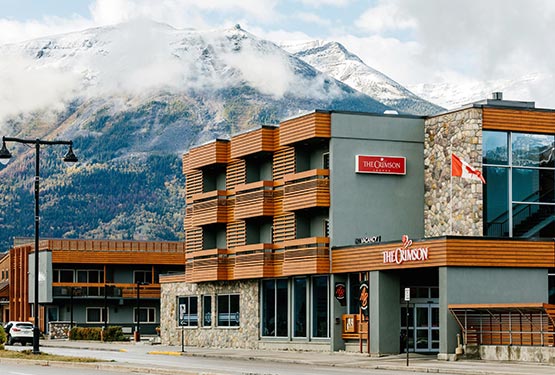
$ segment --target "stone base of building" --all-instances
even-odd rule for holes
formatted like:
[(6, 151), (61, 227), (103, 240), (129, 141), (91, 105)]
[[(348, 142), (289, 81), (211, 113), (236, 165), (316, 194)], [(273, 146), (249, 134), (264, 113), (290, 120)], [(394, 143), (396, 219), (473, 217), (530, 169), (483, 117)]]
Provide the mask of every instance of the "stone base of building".
[(516, 361), (525, 362), (530, 362), (551, 364), (555, 364), (555, 347), (525, 346), (493, 346), (483, 345), (479, 347), (479, 355), (482, 360)]

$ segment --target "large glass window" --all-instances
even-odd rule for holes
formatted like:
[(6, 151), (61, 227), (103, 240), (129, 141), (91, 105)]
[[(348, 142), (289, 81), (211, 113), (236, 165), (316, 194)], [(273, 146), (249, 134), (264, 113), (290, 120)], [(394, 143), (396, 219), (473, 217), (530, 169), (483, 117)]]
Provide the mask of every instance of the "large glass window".
[(483, 159), (484, 175), (487, 183), (484, 187), (484, 235), (494, 237), (521, 237), (526, 238), (555, 237), (555, 135), (546, 135), (489, 131), (483, 131)]
[(293, 281), (293, 336), (296, 337), (307, 337), (307, 278), (294, 278)]
[[(139, 310), (139, 318), (141, 323), (156, 323), (156, 309), (153, 307), (141, 307)], [(134, 323), (138, 322), (137, 321), (137, 308), (134, 308), (133, 313), (134, 319)]]
[(312, 278), (312, 337), (329, 337), (328, 326), (328, 310), (329, 302), (328, 295), (329, 297), (328, 276), (318, 276)]
[(239, 295), (218, 295), (217, 300), (217, 325), (220, 327), (240, 326), (240, 323)]
[(548, 278), (548, 303), (551, 304), (555, 304), (555, 269), (549, 269)]
[(287, 314), (288, 308), (288, 288), (286, 279), (280, 279), (276, 280), (264, 280), (262, 284), (262, 336), (288, 337), (288, 318)]
[(186, 296), (184, 297), (178, 297), (177, 305), (178, 311), (178, 326), (198, 326), (198, 305), (196, 296)]

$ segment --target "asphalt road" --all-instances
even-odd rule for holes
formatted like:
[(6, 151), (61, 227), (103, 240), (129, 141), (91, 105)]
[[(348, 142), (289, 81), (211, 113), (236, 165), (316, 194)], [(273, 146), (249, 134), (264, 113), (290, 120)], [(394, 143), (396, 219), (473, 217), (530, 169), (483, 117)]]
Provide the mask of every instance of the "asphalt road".
[[(33, 364), (28, 364), (23, 361), (5, 367), (3, 362), (0, 373), (3, 375), (66, 374), (75, 375), (77, 366), (80, 375), (111, 373), (118, 371), (137, 374), (146, 373), (152, 374), (193, 375), (338, 375), (380, 374), (385, 375), (406, 375), (407, 371), (373, 370), (361, 368), (353, 368), (309, 365), (296, 363), (290, 363), (259, 360), (219, 358), (195, 357), (166, 354), (153, 354), (152, 347), (139, 346), (130, 346), (123, 351), (107, 350), (91, 350), (51, 347), (41, 347), (41, 352), (71, 356), (95, 358), (114, 362), (106, 362), (99, 364), (61, 364), (53, 363), (48, 366)], [(28, 349), (28, 347), (12, 346), (8, 350), (17, 350)], [(425, 374), (426, 372), (411, 371), (412, 374)], [(98, 369), (92, 368), (99, 365)]]

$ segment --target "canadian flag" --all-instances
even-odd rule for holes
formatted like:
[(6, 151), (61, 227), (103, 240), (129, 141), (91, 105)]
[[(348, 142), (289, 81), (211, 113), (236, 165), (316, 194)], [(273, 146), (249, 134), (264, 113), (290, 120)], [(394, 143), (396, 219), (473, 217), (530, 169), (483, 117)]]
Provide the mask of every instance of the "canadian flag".
[(472, 167), (467, 163), (454, 154), (452, 154), (452, 158), (451, 175), (468, 179), (478, 180), (485, 184), (486, 182), (480, 171)]

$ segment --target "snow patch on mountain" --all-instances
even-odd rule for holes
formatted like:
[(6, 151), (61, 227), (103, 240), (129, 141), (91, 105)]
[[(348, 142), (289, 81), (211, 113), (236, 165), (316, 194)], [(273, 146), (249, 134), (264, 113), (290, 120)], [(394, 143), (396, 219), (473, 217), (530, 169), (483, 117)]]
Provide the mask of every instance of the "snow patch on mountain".
[(323, 72), (367, 95), (376, 98), (382, 102), (395, 108), (402, 112), (414, 114), (430, 114), (439, 112), (444, 109), (417, 96), (401, 85), (385, 75), (367, 65), (357, 56), (348, 51), (341, 43), (318, 40), (313, 41), (283, 42), (279, 45), (287, 51)]

